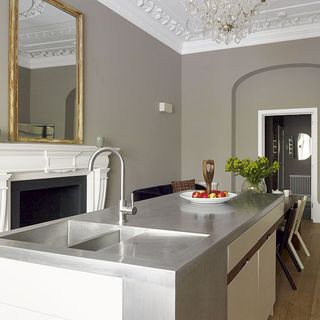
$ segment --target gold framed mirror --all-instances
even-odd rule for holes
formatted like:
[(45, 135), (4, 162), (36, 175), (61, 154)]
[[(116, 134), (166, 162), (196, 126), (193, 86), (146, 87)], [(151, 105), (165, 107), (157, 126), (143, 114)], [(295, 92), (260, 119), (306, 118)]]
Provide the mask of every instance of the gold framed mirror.
[(83, 17), (82, 13), (58, 0), (10, 0), (9, 34), (9, 141), (68, 143), (79, 144), (83, 142)]

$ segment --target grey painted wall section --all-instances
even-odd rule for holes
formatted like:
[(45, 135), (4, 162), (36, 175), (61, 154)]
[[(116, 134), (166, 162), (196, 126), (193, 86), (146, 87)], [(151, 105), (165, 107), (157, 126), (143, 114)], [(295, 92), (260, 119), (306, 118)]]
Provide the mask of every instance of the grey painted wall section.
[(8, 16), (9, 6), (9, 1), (0, 1), (0, 63), (0, 128), (1, 132), (0, 141), (4, 141), (7, 139), (8, 119), (8, 28), (9, 20)]
[[(248, 157), (253, 158), (257, 156), (258, 137), (257, 136), (258, 129), (257, 116), (259, 109), (281, 109), (320, 106), (320, 92), (319, 88), (320, 78), (320, 68), (292, 68), (272, 70), (258, 74), (241, 83), (236, 93), (235, 116), (235, 138), (235, 154), (243, 158)], [(238, 178), (237, 189), (239, 189), (239, 180)]]
[[(167, 183), (180, 178), (181, 154), (181, 56), (96, 1), (92, 0), (66, 0), (65, 2), (84, 12), (84, 62), (85, 123), (84, 130), (86, 144), (95, 144), (96, 136), (103, 136), (107, 139), (105, 145), (119, 147), (126, 161), (127, 169), (127, 193), (134, 189), (159, 184)], [(115, 204), (119, 198), (119, 187), (120, 173), (118, 159), (111, 157), (111, 170), (108, 182), (108, 204)], [(174, 114), (159, 114), (158, 109), (158, 104), (161, 100), (174, 104)]]
[(18, 99), (19, 107), (19, 122), (24, 123), (30, 123), (30, 103), (31, 81), (31, 70), (27, 68), (21, 67), (19, 67), (19, 95)]
[[(181, 56), (161, 43), (96, 1), (92, 0), (65, 0), (64, 2), (84, 12), (84, 124), (85, 144), (94, 145), (97, 136), (103, 136), (107, 139), (105, 145), (119, 147), (126, 161), (127, 169), (127, 193), (134, 189), (154, 185), (167, 183), (181, 176), (181, 65)], [(1, 43), (0, 50), (0, 128), (7, 128), (7, 62), (8, 10), (6, 1), (0, 1), (0, 37)], [(109, 205), (117, 203), (120, 191), (120, 169), (117, 158), (111, 157), (111, 171), (109, 175), (107, 196)], [(157, 111), (160, 100), (174, 104), (174, 114), (161, 114)]]
[(33, 123), (37, 123), (47, 125), (55, 125), (55, 139), (64, 139), (65, 135), (65, 124), (66, 100), (69, 94), (76, 86), (76, 66), (64, 66), (62, 67), (58, 67), (35, 69), (31, 70), (30, 114), (30, 121)]
[[(136, 188), (169, 182), (173, 179), (179, 179), (181, 165), (183, 178), (196, 178), (202, 180), (201, 167), (201, 160), (212, 158), (216, 160), (216, 180), (219, 180), (223, 188), (230, 188), (231, 184), (230, 174), (224, 172), (225, 160), (232, 154), (232, 129), (237, 120), (232, 113), (232, 89), (236, 81), (245, 75), (261, 68), (287, 64), (311, 63), (320, 64), (320, 42), (319, 38), (187, 55), (182, 57), (170, 49), (94, 0), (64, 0), (84, 13), (85, 105), (85, 144), (94, 144), (96, 136), (106, 136), (106, 145), (120, 147), (127, 163), (128, 182), (127, 192)], [(5, 72), (0, 72), (0, 127), (7, 129), (7, 49), (5, 45), (0, 47), (0, 67)], [(111, 165), (112, 169), (109, 179), (108, 204), (114, 204), (119, 197), (119, 166), (116, 159), (112, 159)], [(1, 43), (7, 43), (7, 3), (0, 1), (0, 37)], [(296, 107), (318, 106), (320, 102), (313, 92), (314, 99), (296, 100), (294, 94), (291, 101)], [(158, 113), (157, 105), (160, 101), (173, 103), (175, 112), (171, 115)], [(250, 110), (245, 105), (242, 110), (248, 132), (242, 137), (243, 141), (251, 134)], [(261, 87), (257, 92), (249, 88), (250, 96), (271, 95)], [(254, 142), (244, 144), (247, 150), (256, 150), (257, 146)], [(266, 101), (259, 100), (261, 104), (271, 108)], [(181, 115), (181, 98), (184, 111)]]
[[(319, 81), (311, 84), (311, 88), (307, 88), (308, 83), (317, 78), (320, 70), (312, 71), (311, 68), (302, 73), (302, 80), (296, 77), (290, 79), (290, 72), (296, 72), (300, 74), (298, 69), (294, 71), (279, 70), (277, 77), (272, 80), (279, 84), (281, 79), (286, 79), (289, 83), (281, 85), (282, 89), (287, 88), (286, 92), (278, 99), (270, 87), (258, 86), (252, 86), (254, 80), (250, 81), (250, 85), (246, 85), (247, 80), (240, 86), (247, 86), (242, 102), (236, 101), (236, 112), (232, 115), (232, 89), (237, 80), (249, 73), (259, 69), (287, 64), (298, 64), (303, 63), (320, 64), (320, 38), (302, 40), (248, 47), (188, 55), (182, 57), (182, 103), (183, 107), (182, 118), (182, 178), (195, 177), (201, 180), (201, 160), (211, 158), (216, 159), (216, 180), (219, 180), (223, 188), (231, 188), (230, 174), (224, 172), (225, 160), (232, 155), (232, 142), (233, 126), (240, 123), (244, 129), (240, 132), (236, 131), (237, 140), (243, 144), (235, 146), (238, 151), (243, 147), (242, 153), (253, 157), (257, 155), (257, 109), (305, 107), (320, 106)], [(299, 84), (303, 87), (297, 91), (301, 92), (306, 89), (306, 94), (299, 96), (294, 90)], [(256, 109), (247, 104), (252, 101)], [(308, 78), (307, 83), (302, 83), (306, 76)], [(273, 90), (280, 92), (275, 84)], [(262, 73), (260, 77), (265, 78), (266, 73)], [(291, 91), (290, 82), (294, 83)], [(236, 99), (240, 95), (237, 90)]]

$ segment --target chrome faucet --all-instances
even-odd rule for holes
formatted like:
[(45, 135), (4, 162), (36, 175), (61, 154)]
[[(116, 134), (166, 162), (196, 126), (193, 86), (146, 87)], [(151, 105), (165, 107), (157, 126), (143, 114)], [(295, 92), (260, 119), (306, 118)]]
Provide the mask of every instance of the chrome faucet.
[(102, 153), (106, 152), (110, 152), (116, 155), (117, 155), (120, 160), (121, 164), (121, 189), (120, 193), (119, 214), (119, 224), (123, 224), (122, 223), (127, 221), (127, 215), (134, 215), (137, 213), (137, 209), (138, 208), (134, 207), (134, 203), (133, 194), (131, 194), (131, 206), (127, 205), (127, 201), (125, 199), (125, 164), (123, 159), (121, 155), (116, 149), (109, 147), (103, 147), (95, 152), (91, 157), (89, 161), (88, 171), (93, 171), (95, 159)]

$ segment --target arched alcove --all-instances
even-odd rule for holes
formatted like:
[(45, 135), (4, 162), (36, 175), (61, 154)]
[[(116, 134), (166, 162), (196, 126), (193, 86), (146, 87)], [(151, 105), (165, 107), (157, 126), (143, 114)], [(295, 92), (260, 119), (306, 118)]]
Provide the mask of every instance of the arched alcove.
[[(232, 90), (232, 155), (255, 158), (258, 150), (257, 130), (258, 124), (257, 111), (260, 109), (275, 109), (302, 108), (318, 106), (320, 103), (320, 92), (319, 88), (320, 78), (320, 64), (312, 64), (305, 63), (301, 64), (286, 64), (273, 66), (262, 68), (246, 74), (239, 78), (234, 84)], [(236, 190), (236, 184), (235, 177), (232, 177), (232, 189)]]

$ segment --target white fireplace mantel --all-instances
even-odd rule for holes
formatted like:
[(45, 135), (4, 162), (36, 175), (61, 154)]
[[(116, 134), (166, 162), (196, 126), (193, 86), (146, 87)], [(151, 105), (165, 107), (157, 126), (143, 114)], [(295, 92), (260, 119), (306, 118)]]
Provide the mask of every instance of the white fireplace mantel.
[(0, 143), (0, 232), (10, 229), (10, 187), (12, 181), (54, 178), (87, 175), (87, 212), (104, 209), (107, 187), (107, 181), (109, 169), (109, 153), (105, 153), (97, 158), (93, 172), (88, 171), (88, 164), (91, 156), (98, 148), (94, 146), (81, 145), (55, 144), (15, 143)]

